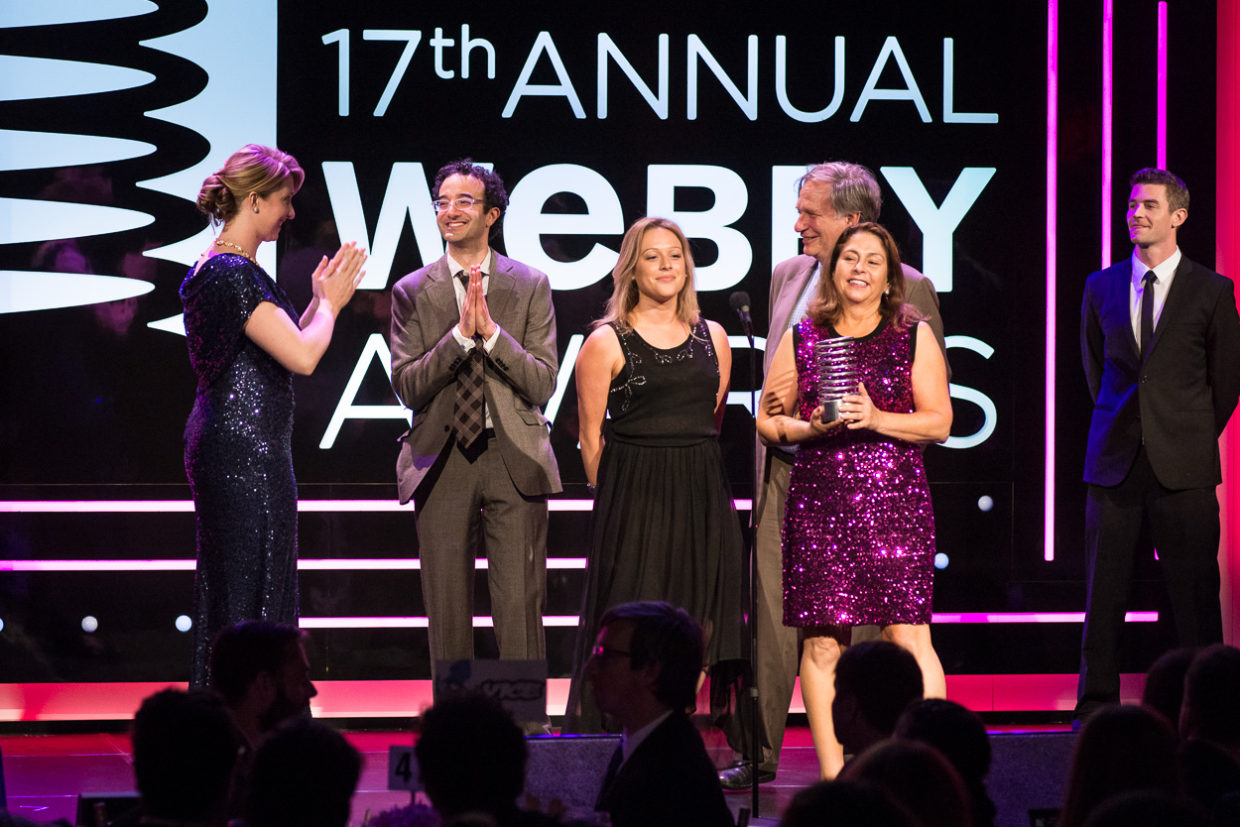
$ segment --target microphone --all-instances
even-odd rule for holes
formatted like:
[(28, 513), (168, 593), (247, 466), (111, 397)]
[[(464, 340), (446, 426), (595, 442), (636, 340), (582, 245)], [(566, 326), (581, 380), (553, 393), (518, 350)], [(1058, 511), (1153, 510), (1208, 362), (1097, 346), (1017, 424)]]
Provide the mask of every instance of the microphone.
[(731, 294), (729, 301), (732, 308), (738, 315), (741, 322), (744, 333), (749, 338), (751, 347), (753, 342), (752, 321), (750, 314), (750, 298), (747, 292), (743, 291), (736, 291)]
[(819, 403), (824, 409), (822, 421), (827, 424), (840, 418), (840, 404), (846, 394), (855, 393), (858, 385), (858, 372), (853, 336), (819, 339), (814, 345), (817, 371)]

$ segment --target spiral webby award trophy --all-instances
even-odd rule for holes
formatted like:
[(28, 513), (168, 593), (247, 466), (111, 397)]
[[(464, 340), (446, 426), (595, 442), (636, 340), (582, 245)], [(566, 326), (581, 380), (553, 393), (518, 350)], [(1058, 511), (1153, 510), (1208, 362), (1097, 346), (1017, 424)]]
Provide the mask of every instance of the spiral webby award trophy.
[(818, 402), (823, 408), (822, 421), (827, 424), (840, 418), (840, 403), (846, 394), (855, 393), (858, 385), (858, 378), (854, 347), (854, 338), (850, 336), (821, 339), (814, 344), (818, 381)]

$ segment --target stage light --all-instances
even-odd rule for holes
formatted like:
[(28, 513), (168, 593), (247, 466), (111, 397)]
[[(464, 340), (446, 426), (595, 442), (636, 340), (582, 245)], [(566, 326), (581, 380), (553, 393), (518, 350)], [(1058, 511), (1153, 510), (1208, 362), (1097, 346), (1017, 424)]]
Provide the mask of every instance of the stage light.
[(939, 552), (935, 554), (934, 563), (935, 568), (941, 570), (947, 568), (950, 563), (950, 557), (945, 553)]
[(4, 623), (2, 618), (0, 618), (0, 632), (2, 632), (4, 628)]
[(180, 615), (175, 619), (174, 624), (176, 629), (181, 632), (187, 632), (191, 630), (193, 626), (192, 620), (186, 615)]
[(994, 505), (993, 498), (987, 495), (984, 495), (978, 498), (977, 505), (980, 511), (987, 512), (991, 511)]
[(97, 618), (93, 616), (87, 615), (82, 618), (81, 623), (81, 627), (84, 632), (93, 633), (97, 630), (99, 624)]

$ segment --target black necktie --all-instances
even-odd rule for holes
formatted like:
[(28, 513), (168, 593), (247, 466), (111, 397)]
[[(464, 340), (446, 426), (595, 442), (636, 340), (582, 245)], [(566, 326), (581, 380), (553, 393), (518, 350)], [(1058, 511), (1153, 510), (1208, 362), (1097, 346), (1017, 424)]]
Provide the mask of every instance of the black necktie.
[(1140, 345), (1141, 357), (1143, 362), (1148, 355), (1149, 349), (1152, 343), (1154, 327), (1154, 283), (1158, 280), (1152, 270), (1146, 272), (1143, 278), (1144, 285), (1142, 293), (1140, 323)]
[[(454, 415), (453, 426), (455, 438), (462, 448), (468, 448), (483, 433), (485, 426), (485, 407), (483, 367), (483, 339), (475, 333), (473, 338), (474, 346), (467, 355), (457, 377), (457, 391), (454, 406)], [(468, 274), (461, 272), (456, 276), (467, 284)]]

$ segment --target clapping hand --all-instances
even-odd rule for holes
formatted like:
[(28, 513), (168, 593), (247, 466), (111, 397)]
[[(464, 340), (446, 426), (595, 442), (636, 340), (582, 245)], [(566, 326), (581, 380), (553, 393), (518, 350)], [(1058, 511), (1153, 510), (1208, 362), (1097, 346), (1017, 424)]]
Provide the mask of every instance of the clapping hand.
[(312, 287), (314, 299), (321, 304), (326, 302), (334, 316), (348, 303), (366, 273), (361, 268), (367, 257), (366, 253), (358, 247), (354, 241), (342, 245), (330, 261), (324, 255), (312, 276)]

